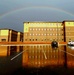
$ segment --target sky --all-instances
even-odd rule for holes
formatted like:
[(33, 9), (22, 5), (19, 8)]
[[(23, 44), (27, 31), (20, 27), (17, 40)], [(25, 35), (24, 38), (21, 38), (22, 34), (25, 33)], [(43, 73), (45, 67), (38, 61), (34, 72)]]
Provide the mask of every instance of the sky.
[(14, 30), (23, 32), (24, 29), (22, 28), (24, 27), (23, 22), (30, 21), (50, 21), (48, 22), (53, 21), (59, 21), (61, 22), (65, 20), (74, 20), (74, 0), (0, 0), (0, 28), (7, 28), (12, 29)]

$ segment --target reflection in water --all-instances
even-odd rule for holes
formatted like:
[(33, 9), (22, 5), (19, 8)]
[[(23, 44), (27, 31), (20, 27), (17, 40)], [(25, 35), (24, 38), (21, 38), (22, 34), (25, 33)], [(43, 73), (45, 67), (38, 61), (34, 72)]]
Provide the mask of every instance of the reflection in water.
[(74, 75), (74, 71), (73, 73), (74, 67), (74, 55), (73, 57), (74, 51), (69, 48), (66, 46), (60, 46), (57, 48), (53, 48), (49, 45), (45, 45), (41, 46), (42, 45), (38, 45), (34, 46), (33, 45), (29, 46), (24, 46), (24, 50), (28, 50), (24, 52), (26, 53), (23, 53), (23, 67), (27, 69), (23, 69), (28, 71), (25, 72), (25, 73), (30, 75), (31, 74), (46, 75), (50, 75), (48, 74), (52, 75), (54, 74), (57, 75), (72, 75), (73, 74)]
[(69, 46), (71, 47), (66, 47), (67, 53), (68, 51), (67, 56), (67, 66), (70, 68), (74, 68), (74, 53), (73, 46)]
[(8, 46), (3, 47), (5, 46), (0, 46), (0, 56), (7, 56), (8, 52), (7, 54), (8, 50)]
[[(19, 47), (13, 46), (12, 47), (4, 46), (0, 46), (0, 75), (2, 75), (2, 73), (5, 74), (9, 74), (11, 75), (12, 72), (12, 75), (15, 75), (13, 74), (17, 75), (32, 74), (45, 75), (49, 75), (47, 74), (53, 75), (51, 74), (61, 75), (59, 74), (63, 75), (61, 74), (64, 73), (64, 75), (68, 72), (71, 72), (69, 73), (73, 72), (74, 69), (71, 69), (72, 68), (74, 68), (74, 50), (70, 47), (64, 46), (60, 46), (57, 48), (53, 48), (49, 45), (42, 45), (38, 44), (40, 45), (30, 45), (22, 47), (23, 46)], [(12, 60), (11, 60), (14, 56), (15, 58)], [(67, 68), (71, 68), (69, 69), (65, 69)], [(16, 56), (18, 57), (15, 57)], [(20, 68), (21, 67), (23, 68)]]
[[(50, 67), (53, 67), (54, 66), (55, 67), (55, 66), (64, 66), (65, 63), (65, 58), (64, 55), (66, 53), (62, 52), (61, 50), (64, 50), (64, 46), (59, 46), (60, 47), (55, 49), (55, 48), (51, 48), (51, 46), (50, 45), (43, 45), (43, 46), (37, 45), (37, 46), (24, 46), (24, 50), (27, 50), (26, 52), (23, 53), (23, 66), (25, 66), (25, 65), (29, 67), (44, 67), (44, 66), (50, 66)], [(60, 49), (61, 49), (61, 50)]]
[(0, 75), (10, 75), (16, 70), (22, 66), (22, 55), (21, 55), (15, 59), (11, 61), (10, 59), (19, 53), (18, 51), (17, 53), (17, 47), (15, 46), (10, 46), (12, 47), (8, 46), (0, 46)]

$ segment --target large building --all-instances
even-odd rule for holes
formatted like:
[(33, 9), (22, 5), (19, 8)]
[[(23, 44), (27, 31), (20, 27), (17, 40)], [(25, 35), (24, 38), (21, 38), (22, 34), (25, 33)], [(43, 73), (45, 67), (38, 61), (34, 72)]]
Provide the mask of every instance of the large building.
[(0, 29), (0, 42), (9, 42), (14, 41), (12, 42), (17, 41), (17, 36), (18, 32), (14, 30), (10, 29), (3, 28), (5, 29)]
[(64, 37), (63, 24), (60, 22), (24, 22), (24, 41), (31, 42), (50, 42), (54, 39), (58, 41), (64, 41)]
[(73, 42), (74, 38), (74, 21), (70, 20), (66, 20), (64, 21), (63, 21), (64, 33), (64, 41), (67, 42), (70, 40), (72, 40)]
[(54, 39), (59, 42), (68, 42), (70, 40), (74, 40), (74, 21), (66, 20), (62, 22), (24, 22), (24, 41), (27, 42), (25, 41), (30, 42), (50, 42), (54, 40), (52, 39)]
[[(3, 28), (4, 29), (0, 29), (0, 42), (22, 42), (23, 37), (23, 33), (21, 32), (16, 31), (11, 29)], [(18, 47), (16, 46), (0, 46), (0, 56), (5, 56), (10, 55), (16, 52), (19, 52), (19, 48), (22, 49), (19, 45)]]

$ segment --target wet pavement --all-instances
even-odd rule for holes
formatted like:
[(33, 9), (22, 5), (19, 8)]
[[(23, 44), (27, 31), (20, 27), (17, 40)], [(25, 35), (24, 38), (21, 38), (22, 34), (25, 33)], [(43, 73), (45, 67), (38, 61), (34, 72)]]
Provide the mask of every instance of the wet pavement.
[[(38, 46), (40, 47), (36, 46), (38, 47), (33, 46), (29, 47), (30, 46), (25, 46), (25, 49), (27, 50), (27, 54), (26, 55), (26, 51), (23, 50), (20, 50), (18, 53), (15, 47), (11, 47), (12, 49), (10, 50), (7, 48), (6, 47), (1, 49), (1, 46), (0, 49), (0, 55), (1, 53), (0, 58), (0, 75), (26, 75), (24, 74), (29, 75), (74, 75), (74, 49), (72, 45), (72, 47), (64, 46), (60, 46), (57, 48), (52, 49), (50, 46)], [(12, 60), (10, 59), (15, 58)], [(45, 51), (42, 51), (43, 50)]]

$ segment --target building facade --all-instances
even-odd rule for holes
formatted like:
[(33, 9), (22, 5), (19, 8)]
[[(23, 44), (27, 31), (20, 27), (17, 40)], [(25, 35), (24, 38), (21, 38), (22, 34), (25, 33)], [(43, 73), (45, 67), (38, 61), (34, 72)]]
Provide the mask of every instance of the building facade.
[(62, 41), (63, 42), (64, 41), (64, 37), (63, 24), (60, 22), (24, 22), (24, 41), (31, 42), (49, 42), (53, 41), (54, 38), (56, 41)]
[(63, 21), (64, 31), (65, 35), (63, 36), (65, 37), (64, 40), (65, 42), (69, 42), (67, 41), (72, 40), (73, 42), (74, 38), (74, 21), (70, 20), (72, 21), (68, 20), (64, 20), (66, 21)]
[(17, 36), (18, 32), (14, 30), (10, 29), (5, 29), (7, 28), (3, 29), (0, 29), (0, 42), (6, 42), (17, 41)]
[[(7, 29), (8, 28), (0, 29), (0, 42), (22, 42), (23, 34), (22, 32), (19, 32), (11, 29)], [(22, 49), (22, 47), (19, 46), (0, 46), (0, 56), (7, 56), (7, 55), (11, 55), (14, 54), (15, 52), (19, 52), (20, 49)], [(19, 48), (21, 48), (19, 49)]]
[(70, 40), (74, 40), (74, 21), (66, 20), (62, 22), (24, 22), (24, 41), (27, 42), (25, 41), (30, 42), (50, 42), (54, 40), (52, 39), (54, 39), (59, 42), (68, 42)]

